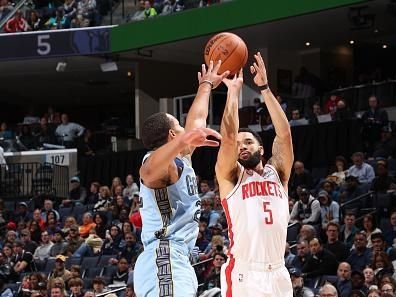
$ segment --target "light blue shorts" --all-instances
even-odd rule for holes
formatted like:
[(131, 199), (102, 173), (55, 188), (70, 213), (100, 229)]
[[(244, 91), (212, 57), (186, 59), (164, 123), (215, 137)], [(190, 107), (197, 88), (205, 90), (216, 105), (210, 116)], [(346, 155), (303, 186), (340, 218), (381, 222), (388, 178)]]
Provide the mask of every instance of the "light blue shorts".
[(139, 256), (134, 268), (134, 289), (137, 297), (196, 297), (197, 289), (198, 284), (195, 272), (190, 263), (187, 253), (177, 245), (170, 241), (166, 240), (158, 240), (158, 242), (154, 243), (147, 247)]

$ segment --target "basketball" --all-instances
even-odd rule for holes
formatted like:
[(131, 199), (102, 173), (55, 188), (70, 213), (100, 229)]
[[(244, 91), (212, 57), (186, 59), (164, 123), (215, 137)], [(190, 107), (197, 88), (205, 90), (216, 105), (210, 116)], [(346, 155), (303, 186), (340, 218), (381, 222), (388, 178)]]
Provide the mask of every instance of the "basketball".
[(212, 59), (214, 63), (221, 59), (222, 63), (218, 73), (222, 73), (227, 70), (231, 71), (230, 76), (235, 75), (241, 68), (245, 66), (248, 56), (248, 52), (247, 47), (244, 41), (238, 36), (232, 33), (227, 32), (223, 32), (216, 35), (211, 38), (208, 42), (205, 47), (204, 55), (204, 59), (207, 67)]

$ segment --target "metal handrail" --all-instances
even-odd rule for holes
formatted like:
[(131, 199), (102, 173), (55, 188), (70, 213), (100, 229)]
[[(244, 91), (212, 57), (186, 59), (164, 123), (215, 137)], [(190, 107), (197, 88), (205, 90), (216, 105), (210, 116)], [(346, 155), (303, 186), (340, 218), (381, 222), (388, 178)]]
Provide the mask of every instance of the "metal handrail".
[(359, 196), (355, 198), (353, 198), (353, 199), (341, 204), (340, 207), (340, 209), (347, 205), (352, 204), (352, 203), (357, 201), (363, 198), (370, 196), (374, 193), (374, 191), (370, 191), (366, 193)]
[(21, 1), (17, 3), (12, 11), (4, 18), (0, 21), (0, 29), (2, 29), (4, 25), (8, 22), (8, 20), (12, 18), (19, 9), (25, 4), (27, 0), (21, 0)]
[(204, 264), (213, 260), (215, 258), (212, 257), (210, 258), (209, 258), (200, 262), (193, 264), (192, 263), (192, 267), (193, 267)]
[(95, 295), (95, 297), (99, 297), (107, 295), (113, 293), (121, 291), (126, 289), (126, 286), (124, 286), (108, 291)]

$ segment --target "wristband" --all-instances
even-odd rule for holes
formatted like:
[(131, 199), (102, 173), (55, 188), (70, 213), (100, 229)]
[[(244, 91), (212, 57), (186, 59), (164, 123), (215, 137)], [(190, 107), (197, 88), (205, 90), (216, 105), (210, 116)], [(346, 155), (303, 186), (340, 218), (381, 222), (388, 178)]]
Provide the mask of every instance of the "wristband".
[(260, 86), (259, 87), (260, 91), (263, 91), (269, 89), (269, 87), (268, 82), (267, 84)]
[(210, 84), (212, 90), (214, 87), (213, 81), (212, 83), (210, 80), (204, 80), (198, 85), (203, 85), (201, 84), (206, 83)]

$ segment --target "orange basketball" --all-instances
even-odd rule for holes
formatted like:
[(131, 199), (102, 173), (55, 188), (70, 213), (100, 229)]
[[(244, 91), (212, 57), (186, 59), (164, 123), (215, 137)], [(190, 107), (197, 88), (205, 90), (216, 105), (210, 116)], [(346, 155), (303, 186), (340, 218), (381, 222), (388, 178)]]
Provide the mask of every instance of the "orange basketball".
[(230, 76), (235, 74), (246, 64), (248, 56), (248, 52), (247, 47), (243, 40), (238, 36), (232, 33), (227, 32), (223, 32), (216, 35), (211, 38), (208, 42), (205, 47), (204, 57), (206, 65), (209, 66), (210, 61), (213, 60), (215, 64), (219, 60), (223, 61), (218, 72), (220, 74), (227, 70), (231, 71)]

